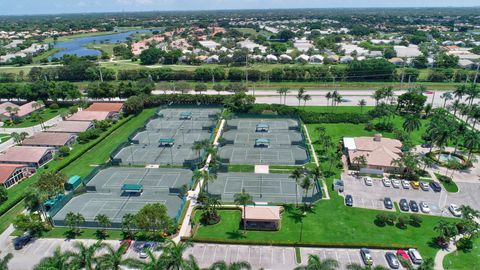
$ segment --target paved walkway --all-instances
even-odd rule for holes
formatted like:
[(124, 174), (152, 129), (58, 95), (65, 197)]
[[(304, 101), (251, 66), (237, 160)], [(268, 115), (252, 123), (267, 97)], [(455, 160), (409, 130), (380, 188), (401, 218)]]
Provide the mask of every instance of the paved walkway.
[(455, 252), (457, 249), (455, 242), (456, 241), (462, 237), (458, 236), (455, 239), (455, 241), (450, 241), (450, 242), (447, 248), (439, 250), (436, 255), (435, 258), (435, 270), (444, 270), (443, 265), (443, 261), (445, 257), (446, 256), (451, 253)]
[[(311, 152), (313, 156), (316, 166), (319, 167), (320, 165), (318, 158), (309, 134), (308, 129), (306, 125), (303, 125), (307, 139), (308, 142), (311, 148)], [(323, 194), (326, 196), (322, 199), (330, 199), (330, 198), (327, 186), (325, 182), (326, 181), (321, 181), (322, 183)]]
[(260, 174), (269, 174), (269, 165), (255, 165), (255, 171), (253, 172)]
[[(6, 128), (0, 127), (0, 133), (10, 133), (8, 134), (15, 132), (19, 133), (23, 132), (27, 132), (30, 136), (34, 134), (35, 133), (43, 131), (42, 127), (43, 126), (39, 124), (39, 125), (29, 127), (21, 128)], [(58, 115), (44, 122), (43, 125), (45, 127), (52, 126), (64, 120)]]

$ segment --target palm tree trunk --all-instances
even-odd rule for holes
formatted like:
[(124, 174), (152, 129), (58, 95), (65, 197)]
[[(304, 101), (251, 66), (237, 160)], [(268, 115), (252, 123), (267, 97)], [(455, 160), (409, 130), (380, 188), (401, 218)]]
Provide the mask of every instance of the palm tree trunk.
[[(296, 182), (295, 184), (295, 188), (296, 202), (296, 206), (298, 209), (298, 186)], [(297, 183), (297, 180), (296, 181)]]

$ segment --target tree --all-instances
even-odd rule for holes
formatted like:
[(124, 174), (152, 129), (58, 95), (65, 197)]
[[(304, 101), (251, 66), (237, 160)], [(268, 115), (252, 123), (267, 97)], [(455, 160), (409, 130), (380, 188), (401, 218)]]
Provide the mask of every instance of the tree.
[(339, 266), (338, 260), (330, 259), (321, 260), (319, 256), (315, 255), (309, 254), (308, 259), (307, 266), (302, 266), (294, 268), (297, 270), (330, 270), (337, 269)]
[(32, 213), (27, 215), (23, 214), (20, 214), (16, 216), (13, 222), (13, 226), (18, 230), (25, 232), (29, 231), (33, 233), (32, 234), (36, 235), (43, 231), (45, 227), (45, 225), (40, 215), (38, 214)]
[(397, 220), (397, 226), (400, 228), (405, 228), (409, 220), (406, 216), (399, 216)]
[(363, 114), (363, 110), (366, 105), (367, 104), (365, 99), (361, 99), (358, 103), (359, 107), (360, 105), (361, 111)]
[(201, 94), (203, 94), (201, 93), (207, 91), (208, 88), (206, 84), (202, 83), (198, 84), (196, 84), (195, 87), (195, 92), (197, 92)]
[[(279, 88), (275, 91), (279, 94), (280, 98), (280, 103), (278, 104), (282, 104), (282, 97), (288, 93), (289, 89), (288, 87), (281, 87)], [(300, 104), (300, 101), (299, 102)]]
[(427, 97), (422, 94), (417, 92), (410, 91), (408, 92), (403, 94), (399, 96), (397, 102), (398, 102), (397, 106), (397, 110), (402, 113), (407, 114), (419, 115), (423, 110)]
[(433, 258), (427, 258), (422, 262), (423, 263), (416, 268), (418, 270), (434, 270), (435, 268), (435, 262)]
[(186, 241), (177, 243), (170, 239), (167, 239), (163, 247), (163, 252), (160, 258), (163, 262), (164, 266), (160, 269), (171, 270), (177, 270), (186, 269), (188, 266), (188, 261), (184, 259), (183, 254), (188, 248), (193, 246), (192, 242)]
[(165, 204), (159, 203), (154, 203), (152, 204), (148, 204), (144, 205), (142, 209), (136, 214), (135, 218), (136, 224), (138, 228), (147, 232), (152, 232), (155, 234), (160, 231), (164, 232), (170, 229), (173, 224), (172, 220), (168, 214)]
[[(73, 269), (71, 265), (70, 260), (74, 253), (69, 251), (63, 252), (61, 251), (60, 247), (56, 247), (52, 256), (43, 258), (36, 266), (35, 264), (34, 270), (66, 270)], [(0, 269), (2, 269), (1, 266)]]
[(454, 223), (449, 222), (445, 220), (440, 220), (434, 228), (435, 231), (439, 233), (439, 235), (437, 238), (437, 243), (442, 246), (447, 245), (450, 240), (451, 239), (458, 234), (458, 230)]
[(202, 201), (203, 204), (202, 219), (206, 224), (215, 224), (219, 222), (220, 221), (220, 217), (218, 214), (217, 209), (221, 204), (219, 200), (211, 196), (206, 196)]
[(311, 95), (307, 94), (306, 94), (303, 96), (304, 106), (306, 106), (306, 103), (312, 99)]
[(300, 107), (301, 100), (303, 99), (305, 93), (305, 89), (303, 87), (299, 88), (299, 89), (296, 97), (298, 101), (298, 107)]
[(0, 186), (0, 204), (8, 200), (8, 194), (7, 190), (4, 186)]
[(387, 270), (390, 269), (383, 266), (379, 265), (373, 267), (373, 268), (370, 266), (365, 266), (365, 267), (357, 263), (350, 263), (352, 264), (348, 264), (346, 268), (348, 270)]
[(97, 252), (105, 247), (106, 245), (100, 241), (96, 242), (96, 243), (89, 246), (85, 245), (83, 242), (74, 242), (73, 247), (77, 250), (72, 256), (71, 262), (73, 266), (78, 267), (75, 269), (80, 269), (84, 268), (86, 270), (92, 270), (96, 268), (94, 268), (95, 256)]
[(298, 190), (298, 184), (299, 180), (303, 175), (303, 169), (301, 168), (297, 168), (290, 174), (289, 178), (291, 178), (295, 180), (295, 187), (296, 203), (296, 207), (298, 207), (298, 193), (297, 188)]
[(120, 266), (129, 266), (135, 259), (132, 258), (128, 259), (123, 259), (123, 256), (126, 250), (126, 245), (120, 245), (120, 247), (116, 249), (109, 245), (105, 245), (107, 253), (95, 259), (96, 265), (96, 269), (106, 269), (117, 270), (124, 269)]
[(204, 191), (206, 191), (208, 194), (208, 187), (210, 182), (214, 182), (217, 178), (217, 174), (215, 173), (210, 173), (209, 171), (205, 170), (197, 170), (194, 174), (194, 179), (197, 180), (203, 180), (204, 187), (203, 185)]
[(132, 238), (133, 234), (133, 230), (135, 227), (135, 215), (130, 213), (126, 213), (122, 218), (122, 230), (126, 235), (127, 238)]
[(249, 204), (254, 204), (252, 197), (250, 194), (246, 193), (244, 189), (242, 189), (242, 191), (243, 192), (234, 194), (234, 203), (237, 205), (242, 205), (243, 207), (243, 211), (242, 209), (243, 215), (243, 229), (246, 230), (246, 206)]
[(157, 64), (160, 60), (160, 59), (163, 55), (163, 54), (162, 50), (159, 49), (154, 47), (150, 47), (150, 48), (143, 50), (140, 55), (140, 61), (142, 65), (150, 65)]
[(214, 84), (213, 86), (213, 90), (217, 91), (218, 95), (219, 94), (224, 91), (225, 91), (225, 86), (221, 84)]
[(415, 130), (419, 130), (420, 126), (421, 128), (420, 115), (414, 115), (408, 114), (410, 115), (406, 115), (405, 118), (404, 122), (402, 126), (405, 131), (409, 133), (409, 136)]
[(8, 270), (8, 264), (13, 257), (13, 254), (12, 253), (8, 253), (1, 259), (0, 260), (0, 269), (3, 270)]
[(63, 192), (64, 190), (64, 185), (67, 179), (65, 175), (61, 173), (51, 171), (49, 172), (45, 172), (41, 174), (39, 178), (37, 183), (35, 185), (38, 189), (40, 192), (45, 193), (48, 197), (49, 198)]
[(445, 92), (440, 96), (443, 100), (444, 99), (443, 109), (444, 108), (446, 107), (446, 103), (451, 100), (453, 100), (453, 97), (451, 92)]
[(78, 213), (76, 214), (72, 212), (70, 212), (66, 214), (64, 221), (65, 225), (67, 225), (70, 229), (75, 235), (79, 235), (80, 233), (80, 225), (84, 223), (85, 223), (85, 219), (82, 214)]
[(145, 261), (140, 261), (135, 259), (131, 259), (131, 258), (125, 260), (125, 263), (128, 267), (136, 269), (150, 270), (165, 269), (164, 267), (165, 263), (162, 256), (158, 256), (158, 257), (149, 249), (146, 250), (147, 258)]
[(143, 110), (144, 106), (144, 99), (138, 96), (130, 96), (124, 103), (124, 110), (126, 114), (137, 114), (141, 112)]
[(98, 226), (102, 227), (101, 233), (105, 236), (106, 235), (106, 231), (108, 227), (111, 227), (111, 222), (108, 216), (104, 214), (97, 214), (94, 219), (94, 221), (96, 221), (98, 225)]
[[(304, 177), (300, 183), (300, 187), (304, 190), (304, 206), (306, 209), (307, 204), (307, 200), (308, 192), (313, 186), (314, 184), (311, 180), (309, 176), (308, 175)], [(311, 202), (313, 199), (314, 198), (311, 198)]]
[(462, 214), (463, 218), (470, 220), (472, 220), (475, 218), (479, 218), (480, 216), (480, 211), (476, 210), (471, 207), (467, 205), (461, 205), (460, 208), (459, 208)]
[(214, 262), (209, 269), (210, 270), (249, 270), (251, 269), (251, 265), (247, 262), (245, 261), (233, 262), (228, 264), (224, 261), (216, 261), (218, 262)]
[(418, 215), (412, 215), (414, 214), (410, 215), (410, 224), (414, 225), (415, 226), (420, 226), (423, 221), (421, 217)]
[(70, 148), (67, 146), (64, 146), (60, 147), (58, 151), (59, 155), (59, 156), (64, 157), (68, 156), (70, 152)]

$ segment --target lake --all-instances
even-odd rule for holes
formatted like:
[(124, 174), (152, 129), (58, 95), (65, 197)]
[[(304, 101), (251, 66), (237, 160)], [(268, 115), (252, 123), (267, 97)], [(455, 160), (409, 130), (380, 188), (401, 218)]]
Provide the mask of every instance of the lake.
[(84, 46), (88, 44), (117, 43), (121, 43), (126, 41), (128, 37), (134, 34), (138, 33), (142, 33), (151, 32), (155, 30), (161, 31), (158, 29), (141, 29), (105, 35), (82, 37), (73, 39), (68, 41), (55, 43), (54, 48), (58, 48), (62, 50), (58, 52), (49, 57), (50, 61), (53, 57), (60, 58), (66, 55), (89, 56), (100, 56), (102, 52), (96, 49), (91, 49)]

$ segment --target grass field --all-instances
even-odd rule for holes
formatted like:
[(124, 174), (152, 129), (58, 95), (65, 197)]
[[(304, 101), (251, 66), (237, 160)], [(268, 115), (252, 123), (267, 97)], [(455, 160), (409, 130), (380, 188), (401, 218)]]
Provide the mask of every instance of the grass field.
[(106, 53), (110, 55), (111, 57), (113, 54), (113, 49), (114, 47), (119, 45), (119, 43), (109, 43), (99, 44), (95, 44), (91, 43), (93, 44), (87, 44), (85, 47), (93, 49), (96, 49)]
[(12, 137), (8, 134), (0, 134), (0, 144), (10, 139)]
[(258, 35), (258, 34), (262, 35), (266, 37), (270, 37), (273, 33), (265, 30), (261, 30), (258, 32), (256, 32), (256, 30), (252, 28), (234, 28), (234, 29), (239, 31), (245, 34)]
[(450, 270), (459, 270), (480, 269), (480, 239), (478, 236), (474, 241), (474, 245), (473, 249), (469, 252), (457, 251), (447, 255), (444, 259), (443, 264), (444, 269)]
[(111, 31), (109, 32), (98, 32), (86, 33), (70, 35), (66, 36), (62, 36), (58, 37), (56, 41), (51, 37), (44, 40), (44, 43), (63, 42), (71, 40), (77, 38), (87, 37), (96, 36), (100, 36), (104, 35), (115, 34), (115, 32)]

